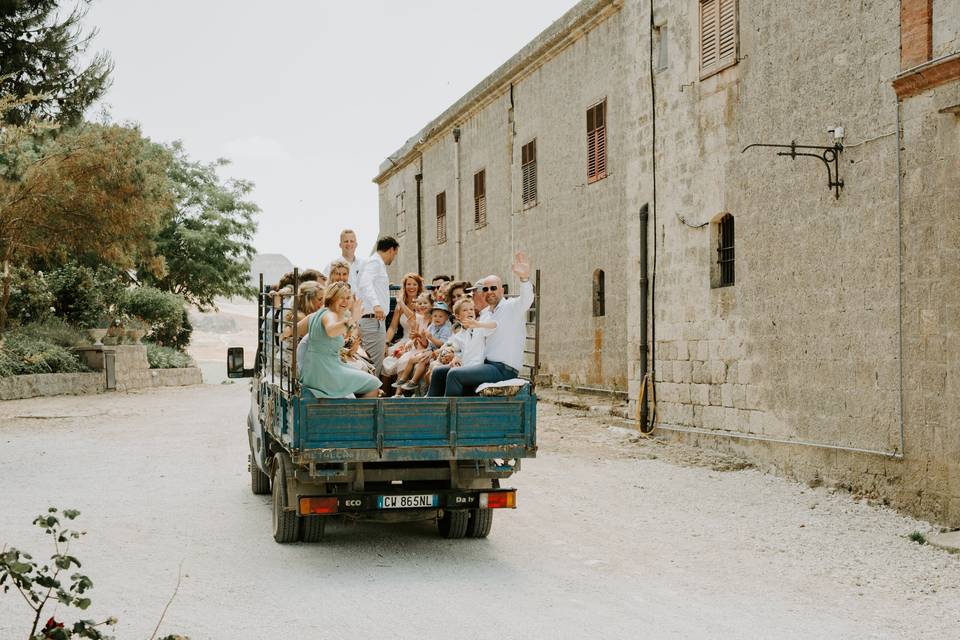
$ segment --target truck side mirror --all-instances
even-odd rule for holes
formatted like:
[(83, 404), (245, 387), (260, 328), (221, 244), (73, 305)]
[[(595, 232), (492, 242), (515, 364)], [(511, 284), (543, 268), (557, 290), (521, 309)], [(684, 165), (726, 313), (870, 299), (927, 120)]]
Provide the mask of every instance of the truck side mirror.
[(254, 369), (244, 369), (244, 349), (241, 347), (229, 347), (227, 351), (227, 378), (236, 378), (253, 377)]

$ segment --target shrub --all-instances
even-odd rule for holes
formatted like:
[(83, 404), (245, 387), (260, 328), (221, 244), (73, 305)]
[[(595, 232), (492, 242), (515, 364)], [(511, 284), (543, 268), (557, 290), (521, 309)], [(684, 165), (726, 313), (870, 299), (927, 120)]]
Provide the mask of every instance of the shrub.
[(97, 273), (92, 269), (74, 264), (67, 264), (50, 272), (47, 277), (51, 291), (54, 297), (55, 314), (71, 324), (83, 328), (90, 328), (96, 326), (98, 319), (108, 310), (104, 294), (99, 285)]
[(68, 349), (79, 346), (90, 344), (91, 341), (85, 331), (79, 330), (59, 318), (52, 317), (39, 322), (26, 324), (14, 330), (13, 334), (28, 338), (48, 342)]
[(21, 333), (18, 329), (7, 333), (0, 348), (0, 376), (52, 373), (74, 373), (88, 370), (76, 354), (67, 348), (43, 338)]
[(173, 348), (166, 347), (151, 343), (146, 343), (147, 351), (147, 359), (151, 369), (158, 369), (182, 368), (194, 366), (193, 360), (186, 354)]
[(143, 319), (150, 327), (147, 339), (159, 345), (176, 348), (182, 350), (188, 346), (192, 330), (185, 307), (185, 300), (178, 295), (147, 286), (143, 286), (126, 291), (120, 304), (120, 308), (125, 314)]
[(8, 318), (20, 324), (41, 320), (50, 316), (55, 302), (55, 298), (46, 279), (38, 272), (23, 267), (12, 269), (10, 285), (10, 295), (7, 308)]

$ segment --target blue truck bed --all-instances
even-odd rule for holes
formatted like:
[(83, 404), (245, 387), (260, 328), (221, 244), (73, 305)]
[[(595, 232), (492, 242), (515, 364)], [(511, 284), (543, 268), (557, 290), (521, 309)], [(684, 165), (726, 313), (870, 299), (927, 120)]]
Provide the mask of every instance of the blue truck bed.
[(317, 461), (423, 461), (534, 457), (536, 453), (536, 396), (522, 391), (514, 397), (414, 398), (380, 399), (300, 399), (292, 403), (291, 414), (283, 423), (289, 427), (281, 436), (284, 444), (297, 452), (298, 459)]

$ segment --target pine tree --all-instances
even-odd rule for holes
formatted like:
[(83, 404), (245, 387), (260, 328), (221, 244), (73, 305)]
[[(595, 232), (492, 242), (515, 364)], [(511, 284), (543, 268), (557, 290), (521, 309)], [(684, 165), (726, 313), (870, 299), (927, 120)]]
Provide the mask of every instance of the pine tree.
[(85, 33), (80, 24), (92, 0), (80, 0), (64, 13), (58, 0), (0, 0), (0, 96), (30, 99), (18, 108), (7, 112), (4, 117), (6, 124), (21, 125), (33, 117), (69, 125), (80, 122), (86, 109), (107, 91), (113, 65), (107, 53), (99, 53), (84, 67), (81, 59), (97, 33), (95, 29)]

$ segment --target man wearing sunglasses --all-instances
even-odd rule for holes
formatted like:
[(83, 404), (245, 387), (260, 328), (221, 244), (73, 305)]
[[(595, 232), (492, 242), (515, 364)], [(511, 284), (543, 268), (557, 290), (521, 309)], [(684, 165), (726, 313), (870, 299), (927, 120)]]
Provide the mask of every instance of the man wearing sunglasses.
[(475, 366), (453, 368), (439, 367), (434, 370), (430, 395), (440, 395), (440, 389), (444, 389), (443, 396), (462, 396), (466, 390), (472, 394), (478, 385), (488, 382), (498, 382), (518, 377), (523, 361), (523, 353), (526, 334), (526, 312), (535, 300), (533, 286), (529, 279), (532, 267), (522, 251), (516, 255), (512, 270), (520, 281), (520, 296), (504, 300), (502, 280), (497, 276), (491, 275), (478, 284), (480, 293), (487, 306), (480, 315), (480, 322), (495, 322), (497, 328), (486, 339), (484, 350), (484, 364)]

